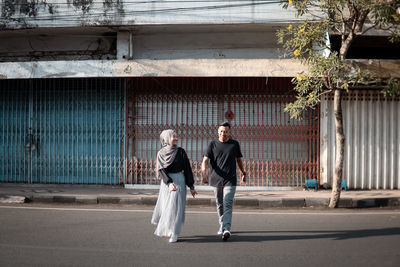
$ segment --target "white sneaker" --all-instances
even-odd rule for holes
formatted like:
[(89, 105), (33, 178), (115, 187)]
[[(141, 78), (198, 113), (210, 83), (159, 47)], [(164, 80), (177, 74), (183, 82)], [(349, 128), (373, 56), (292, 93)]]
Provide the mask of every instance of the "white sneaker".
[(221, 223), (220, 226), (220, 227), (217, 233), (217, 235), (222, 235), (224, 230), (223, 231), (223, 227)]
[(223, 241), (227, 241), (229, 239), (231, 235), (230, 231), (226, 230), (223, 232), (223, 233), (222, 237)]
[(174, 243), (177, 242), (178, 238), (178, 235), (173, 234), (170, 238), (169, 241), (170, 243)]

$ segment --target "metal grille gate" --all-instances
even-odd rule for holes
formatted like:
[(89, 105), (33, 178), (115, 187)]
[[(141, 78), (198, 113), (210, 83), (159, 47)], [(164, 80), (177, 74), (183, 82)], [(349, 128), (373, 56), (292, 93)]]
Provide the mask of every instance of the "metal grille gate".
[(0, 182), (66, 183), (97, 184), (118, 184), (122, 182), (124, 177), (123, 158), (123, 135), (124, 123), (122, 119), (124, 114), (124, 80), (120, 79), (45, 79), (41, 80), (4, 80), (0, 82)]
[(292, 120), (283, 110), (286, 103), (293, 101), (294, 97), (290, 92), (292, 87), (290, 79), (284, 78), (147, 78), (133, 78), (128, 80), (127, 93), (127, 125), (126, 129), (127, 177), (126, 184), (158, 184), (155, 175), (155, 161), (157, 152), (160, 148), (159, 135), (162, 130), (170, 128), (175, 129), (179, 136), (179, 143), (187, 152), (190, 159), (197, 184), (201, 184), (200, 170), (201, 160), (208, 143), (217, 137), (217, 125), (223, 121), (230, 121), (232, 125), (232, 136), (240, 142), (246, 171), (249, 177), (246, 185), (255, 186), (301, 186), (307, 178), (319, 179), (319, 109), (308, 112), (302, 121)]

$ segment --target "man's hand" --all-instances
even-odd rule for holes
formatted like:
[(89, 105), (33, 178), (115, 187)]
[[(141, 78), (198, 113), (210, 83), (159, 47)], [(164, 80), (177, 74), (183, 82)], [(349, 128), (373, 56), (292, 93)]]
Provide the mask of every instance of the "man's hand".
[(246, 182), (246, 175), (248, 175), (244, 172), (242, 172), (241, 177), (241, 183), (245, 184)]
[(201, 165), (201, 175), (203, 179), (203, 183), (206, 184), (210, 183), (209, 182), (208, 164), (209, 159), (206, 157), (204, 157)]
[(209, 183), (208, 170), (202, 170), (201, 172), (203, 180), (204, 185), (205, 184), (208, 184)]
[(243, 161), (242, 163), (242, 158), (236, 158), (236, 161), (239, 168), (241, 172), (242, 172), (241, 177), (240, 183), (242, 184), (243, 182), (245, 185), (246, 181), (246, 177), (247, 175), (246, 172), (244, 170)]

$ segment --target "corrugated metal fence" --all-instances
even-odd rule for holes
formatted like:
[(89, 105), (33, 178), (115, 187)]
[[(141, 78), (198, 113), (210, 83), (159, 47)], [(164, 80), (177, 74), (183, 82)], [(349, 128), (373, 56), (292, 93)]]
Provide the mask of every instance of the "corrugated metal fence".
[(44, 79), (40, 80), (4, 80), (0, 82), (0, 182), (65, 183), (96, 184), (118, 184), (122, 182), (124, 177), (123, 169), (124, 141), (124, 84), (122, 79)]
[[(344, 178), (350, 188), (361, 189), (396, 189), (400, 188), (400, 98), (385, 98), (377, 91), (352, 91), (349, 95), (344, 97), (342, 108), (343, 106), (344, 127), (346, 140), (345, 147)], [(326, 183), (331, 184), (334, 172), (335, 150), (335, 133), (333, 105), (333, 97), (327, 96), (322, 99), (321, 106), (321, 183)]]

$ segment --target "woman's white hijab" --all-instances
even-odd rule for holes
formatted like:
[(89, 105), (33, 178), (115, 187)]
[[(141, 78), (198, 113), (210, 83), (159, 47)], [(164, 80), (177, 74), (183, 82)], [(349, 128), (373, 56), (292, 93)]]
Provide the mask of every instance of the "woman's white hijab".
[(166, 168), (170, 165), (171, 165), (175, 158), (178, 150), (178, 147), (171, 144), (171, 138), (174, 133), (176, 133), (174, 130), (170, 129), (166, 130), (164, 130), (160, 135), (160, 139), (162, 146), (162, 147), (157, 154), (156, 170), (156, 174), (158, 178), (159, 176), (159, 171), (162, 169)]

